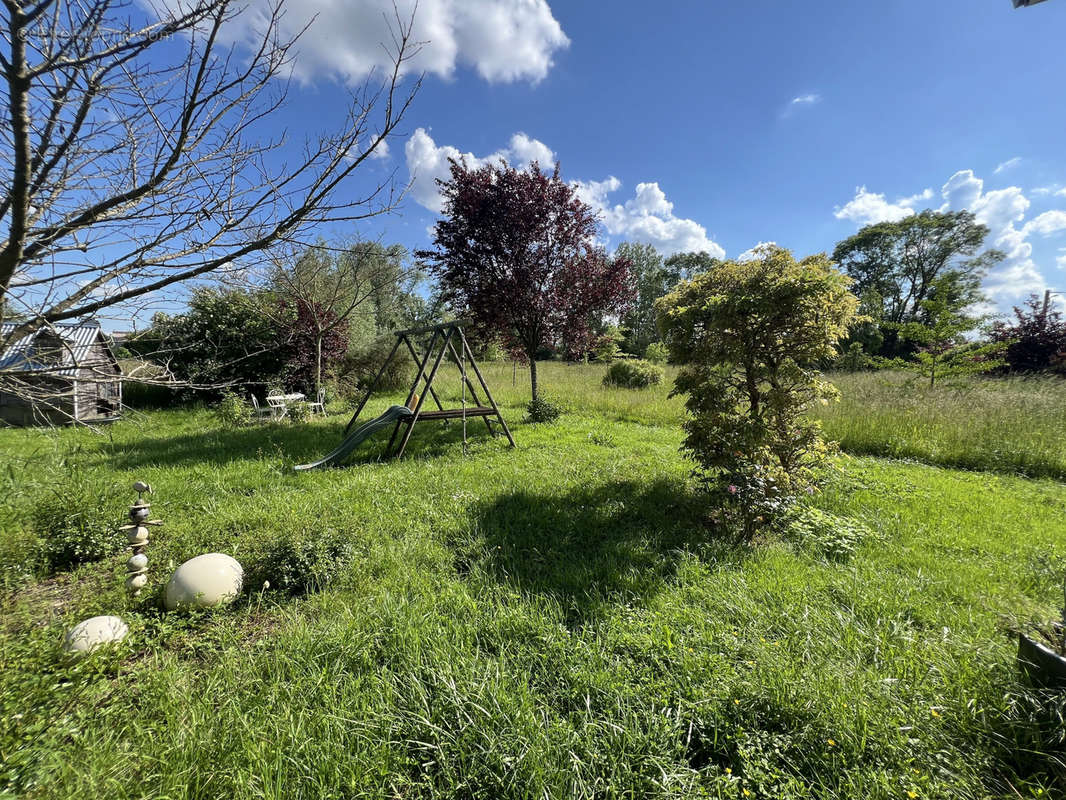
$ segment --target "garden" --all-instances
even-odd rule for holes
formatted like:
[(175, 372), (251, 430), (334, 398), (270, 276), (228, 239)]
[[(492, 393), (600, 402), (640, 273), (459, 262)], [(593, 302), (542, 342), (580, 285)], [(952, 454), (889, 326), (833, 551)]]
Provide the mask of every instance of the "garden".
[[(481, 435), (463, 453), (457, 422), (417, 429), (405, 460), (379, 463), (369, 451), (346, 469), (295, 475), (290, 467), (328, 449), (340, 435), (346, 416), (233, 428), (220, 425), (210, 409), (147, 411), (104, 430), (2, 430), (4, 565), (1, 780), (8, 791), (42, 797), (558, 796), (909, 797), (1053, 796), (1062, 786), (1062, 696), (1032, 690), (1019, 676), (1008, 621), (1057, 615), (1066, 540), (1061, 381), (1012, 381), (924, 391), (909, 452), (900, 452), (899, 407), (914, 400), (898, 374), (833, 375), (846, 400), (824, 411), (827, 434), (844, 442), (825, 489), (811, 501), (803, 536), (767, 534), (754, 545), (716, 536), (679, 452), (683, 408), (665, 384), (642, 391), (603, 387), (604, 365), (542, 364), (543, 379), (566, 410), (554, 425), (523, 422), (529, 386), (513, 385), (509, 361), (484, 366), (519, 447)], [(226, 551), (246, 566), (246, 591), (226, 611), (171, 615), (126, 597), (117, 547), (100, 535), (106, 558), (20, 577), (33, 549), (62, 556), (80, 530), (107, 533), (121, 522), (137, 479), (151, 480), (158, 528), (149, 550), (157, 590), (169, 569), (197, 552)], [(65, 662), (56, 643), (76, 620), (104, 612), (120, 614), (132, 629), (125, 643), (80, 662)], [(372, 413), (403, 396), (377, 397)]]
[[(30, 7), (8, 4), (12, 184), (1, 204), (10, 222), (0, 273), (0, 798), (784, 798), (1026, 798), (1066, 797), (1066, 323), (1048, 288), (1005, 313), (988, 272), (1027, 251), (1024, 236), (1066, 230), (1066, 212), (1052, 210), (993, 235), (983, 206), (925, 208), (931, 189), (889, 207), (883, 195), (856, 193), (889, 209), (828, 251), (806, 255), (766, 242), (733, 258), (703, 234), (661, 252), (641, 238), (673, 208), (655, 183), (638, 184), (647, 203), (595, 208), (618, 179), (590, 184), (562, 178), (561, 166), (440, 148), (432, 195), (395, 184), (387, 149), (416, 93), (414, 15), (385, 14), (387, 67), (351, 90), (344, 124), (288, 152), (287, 136), (254, 128), (285, 105), (280, 83), (302, 86), (276, 4), (261, 15), (262, 32), (232, 39), (229, 26), (245, 11), (209, 0), (141, 28), (104, 3), (66, 6), (75, 37), (54, 2)], [(369, 221), (398, 209), (408, 189), (436, 216), (419, 250), (375, 238)], [(603, 214), (643, 213), (630, 241), (610, 242)], [(106, 314), (126, 315), (134, 331), (105, 330)], [(517, 133), (511, 149), (554, 152)], [(371, 188), (349, 192), (357, 167)], [(160, 42), (159, 63), (141, 58)]]

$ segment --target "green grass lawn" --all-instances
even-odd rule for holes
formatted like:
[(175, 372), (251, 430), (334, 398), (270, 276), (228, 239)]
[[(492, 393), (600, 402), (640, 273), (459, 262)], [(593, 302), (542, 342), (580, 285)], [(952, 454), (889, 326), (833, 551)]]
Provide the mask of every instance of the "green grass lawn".
[[(843, 376), (844, 403), (827, 411), (826, 426), (852, 450), (913, 458), (926, 464), (842, 455), (818, 507), (866, 526), (868, 534), (848, 560), (828, 559), (818, 545), (771, 538), (749, 547), (717, 537), (678, 453), (682, 407), (664, 388), (645, 392), (599, 389), (600, 368), (545, 365), (543, 383), (572, 409), (557, 425), (537, 426), (521, 422), (529, 378), (520, 371), (513, 389), (509, 365), (490, 365), (487, 375), (515, 431), (515, 451), (470, 421), (471, 447), (463, 454), (459, 423), (420, 425), (402, 462), (378, 463), (372, 447), (348, 469), (294, 475), (291, 466), (325, 453), (338, 441), (346, 418), (224, 430), (204, 411), (151, 412), (102, 431), (0, 431), (0, 559), (11, 582), (41, 548), (31, 525), (35, 510), (57, 497), (77, 507), (104, 504), (118, 523), (130, 496), (99, 496), (101, 486), (151, 481), (156, 514), (167, 521), (148, 550), (156, 593), (173, 565), (201, 552), (225, 551), (244, 563), (250, 586), (234, 608), (193, 616), (158, 613), (154, 595), (132, 604), (121, 589), (122, 556), (17, 583), (0, 605), (0, 796), (134, 798), (711, 797), (734, 798), (1056, 797), (1066, 792), (1063, 701), (1027, 691), (1018, 678), (1004, 620), (1057, 614), (1066, 555), (1066, 486), (1046, 476), (1066, 477), (1062, 440), (1062, 388), (1053, 384), (979, 386), (963, 401), (940, 389), (905, 409), (889, 400), (911, 391), (873, 376)], [(325, 587), (293, 595), (260, 587), (281, 542), (331, 547), (340, 555)], [(118, 612), (133, 628), (124, 646), (72, 666), (58, 656), (60, 636), (77, 619)], [(999, 471), (958, 471), (934, 463), (992, 467)]]

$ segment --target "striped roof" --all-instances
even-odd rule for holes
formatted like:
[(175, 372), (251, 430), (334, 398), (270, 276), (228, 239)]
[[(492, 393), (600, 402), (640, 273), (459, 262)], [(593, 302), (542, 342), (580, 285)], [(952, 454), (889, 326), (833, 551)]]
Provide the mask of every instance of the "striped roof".
[[(103, 342), (104, 350), (110, 357), (110, 361), (118, 366), (98, 322), (90, 322), (69, 324), (59, 323), (22, 338), (13, 344), (0, 355), (0, 370), (37, 371), (74, 377), (79, 369), (101, 367), (104, 362), (92, 357), (92, 350), (98, 340)], [(62, 338), (61, 361), (57, 364), (35, 358), (35, 345), (38, 337), (51, 332)], [(18, 323), (2, 323), (0, 327), (0, 342), (10, 336)]]

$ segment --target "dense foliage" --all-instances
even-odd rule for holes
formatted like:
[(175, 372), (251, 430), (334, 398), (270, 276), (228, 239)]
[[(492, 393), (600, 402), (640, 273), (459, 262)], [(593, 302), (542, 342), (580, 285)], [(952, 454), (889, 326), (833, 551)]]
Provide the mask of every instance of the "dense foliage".
[(472, 315), (483, 335), (498, 333), (508, 347), (521, 351), (529, 361), (532, 396), (538, 398), (536, 356), (541, 349), (563, 341), (572, 352), (586, 352), (594, 335), (595, 323), (606, 314), (625, 312), (630, 296), (627, 259), (610, 257), (594, 243), (598, 227), (595, 214), (560, 177), (558, 164), (550, 175), (543, 173), (536, 162), (521, 171), (504, 164), (473, 167), (451, 160), (449, 180), (440, 182), (444, 213), (433, 229), (435, 249), (418, 253), (429, 261), (431, 273), (437, 277), (444, 297), (460, 311)]
[(126, 346), (133, 354), (146, 358), (166, 367), (175, 379), (196, 386), (215, 387), (252, 382), (267, 382), (283, 375), (290, 356), (288, 316), (278, 312), (278, 297), (270, 291), (253, 292), (213, 287), (200, 287), (192, 293), (186, 310), (177, 316), (161, 313), (154, 315), (151, 328), (129, 341)]
[(1066, 372), (1066, 324), (1061, 313), (1048, 303), (1040, 300), (1036, 295), (1031, 295), (1025, 303), (1025, 308), (1014, 307), (1014, 321), (997, 321), (992, 328), (992, 339), (1005, 345), (1004, 358), (1006, 369), (1013, 372), (1029, 373), (1051, 369)]
[(835, 397), (835, 390), (819, 376), (816, 365), (832, 358), (857, 309), (858, 301), (849, 291), (851, 281), (837, 271), (823, 254), (797, 261), (786, 249), (769, 245), (761, 247), (751, 260), (724, 262), (686, 282), (658, 302), (659, 324), (670, 346), (671, 361), (683, 365), (675, 381), (674, 393), (685, 395), (690, 418), (685, 424), (685, 449), (696, 459), (702, 480), (716, 501), (748, 535), (787, 508), (798, 493), (812, 489), (830, 448), (822, 439), (820, 425), (805, 414), (813, 403)]
[(664, 376), (663, 368), (647, 361), (641, 360), (620, 360), (611, 364), (603, 378), (603, 385), (637, 389), (644, 389), (661, 383)]
[(861, 323), (852, 333), (853, 339), (861, 342), (868, 354), (889, 356), (910, 355), (915, 346), (899, 333), (901, 326), (921, 320), (924, 301), (929, 299), (935, 285), (965, 306), (981, 300), (980, 281), (985, 271), (1005, 256), (996, 250), (980, 252), (989, 230), (968, 211), (936, 212), (928, 210), (899, 220), (879, 223), (865, 227), (836, 246), (832, 258), (854, 281), (853, 292), (862, 299), (862, 312), (875, 323)]

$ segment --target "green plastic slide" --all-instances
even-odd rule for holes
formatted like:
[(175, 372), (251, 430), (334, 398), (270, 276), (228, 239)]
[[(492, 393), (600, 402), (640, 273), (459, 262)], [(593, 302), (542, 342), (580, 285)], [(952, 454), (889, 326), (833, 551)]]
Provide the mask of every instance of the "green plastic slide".
[(368, 437), (379, 429), (399, 420), (406, 419), (413, 416), (413, 412), (405, 406), (393, 405), (386, 410), (382, 415), (357, 427), (348, 435), (344, 439), (338, 447), (320, 460), (311, 463), (294, 466), (295, 471), (302, 471), (311, 470), (327, 466), (335, 466), (341, 463)]

